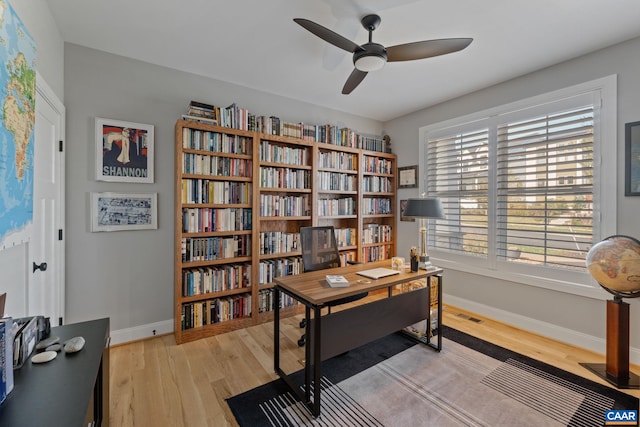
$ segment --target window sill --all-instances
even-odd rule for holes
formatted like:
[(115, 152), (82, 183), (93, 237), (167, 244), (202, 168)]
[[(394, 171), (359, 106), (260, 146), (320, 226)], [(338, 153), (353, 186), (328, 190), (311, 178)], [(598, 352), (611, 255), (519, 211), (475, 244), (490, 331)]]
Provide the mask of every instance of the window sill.
[[(563, 292), (575, 295), (601, 300), (605, 300), (610, 299), (611, 295), (594, 282), (587, 274), (576, 273), (576, 276), (580, 275), (584, 277), (584, 282), (579, 282), (575, 281), (554, 279), (553, 278), (513, 271), (506, 271), (500, 268), (490, 269), (483, 266), (474, 265), (463, 257), (458, 261), (452, 260), (451, 254), (447, 254), (447, 259), (436, 256), (431, 252), (431, 262), (441, 268), (463, 272), (521, 284), (525, 285), (534, 286), (558, 292)], [(550, 276), (556, 272), (552, 269), (547, 269)]]

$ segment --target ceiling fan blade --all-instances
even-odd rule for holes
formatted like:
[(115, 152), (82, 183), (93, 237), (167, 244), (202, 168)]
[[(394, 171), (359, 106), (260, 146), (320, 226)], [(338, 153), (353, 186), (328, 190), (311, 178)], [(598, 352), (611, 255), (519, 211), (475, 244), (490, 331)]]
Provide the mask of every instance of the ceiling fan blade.
[(362, 81), (368, 73), (355, 68), (348, 78), (342, 90), (342, 94), (346, 95), (351, 93)]
[(414, 60), (428, 58), (451, 53), (462, 50), (468, 46), (474, 40), (471, 38), (449, 38), (447, 39), (440, 39), (423, 41), (392, 46), (386, 48), (387, 54), (387, 61), (390, 62)]
[(312, 33), (326, 41), (340, 48), (352, 53), (353, 53), (357, 50), (363, 49), (360, 46), (348, 39), (312, 21), (302, 18), (295, 18), (294, 21), (295, 22)]

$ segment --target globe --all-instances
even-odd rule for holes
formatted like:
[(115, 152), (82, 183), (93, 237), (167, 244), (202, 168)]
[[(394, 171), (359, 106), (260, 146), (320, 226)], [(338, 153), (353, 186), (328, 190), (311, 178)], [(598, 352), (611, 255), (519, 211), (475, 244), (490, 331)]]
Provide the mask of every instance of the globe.
[(640, 241), (628, 236), (616, 235), (609, 237), (593, 246), (589, 251), (586, 258), (586, 265), (591, 276), (606, 290), (619, 297), (640, 297)]

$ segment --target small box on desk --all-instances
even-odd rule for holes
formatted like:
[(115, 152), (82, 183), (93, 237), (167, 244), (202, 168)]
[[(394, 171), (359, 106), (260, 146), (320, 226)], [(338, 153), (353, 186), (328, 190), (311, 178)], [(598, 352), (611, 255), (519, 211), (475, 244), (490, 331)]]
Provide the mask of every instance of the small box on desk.
[(14, 385), (13, 376), (13, 339), (12, 330), (13, 322), (12, 318), (8, 317), (0, 319), (0, 403), (4, 402), (6, 398), (12, 390)]
[(39, 332), (38, 325), (38, 316), (33, 316), (31, 317), (20, 318), (15, 320), (19, 328), (16, 333), (13, 346), (14, 350), (13, 364), (15, 369), (20, 369), (34, 349), (38, 341)]

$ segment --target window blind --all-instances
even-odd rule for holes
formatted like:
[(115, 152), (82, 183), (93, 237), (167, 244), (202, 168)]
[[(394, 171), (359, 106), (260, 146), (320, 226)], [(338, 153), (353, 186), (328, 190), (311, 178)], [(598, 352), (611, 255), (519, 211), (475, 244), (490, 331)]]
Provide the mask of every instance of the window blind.
[(489, 142), (489, 128), (482, 128), (473, 131), (463, 132), (427, 141), (427, 165), (426, 170), (427, 192), (429, 196), (440, 198), (446, 219), (430, 221), (429, 238), (429, 246), (437, 249), (487, 258), (488, 214), (489, 158), (488, 154)]
[(592, 242), (594, 113), (591, 106), (549, 115), (538, 116), (526, 120), (499, 125), (497, 131), (497, 165), (496, 169), (497, 205), (496, 221), (497, 229), (496, 249), (498, 259), (555, 267), (584, 270), (584, 258)]

